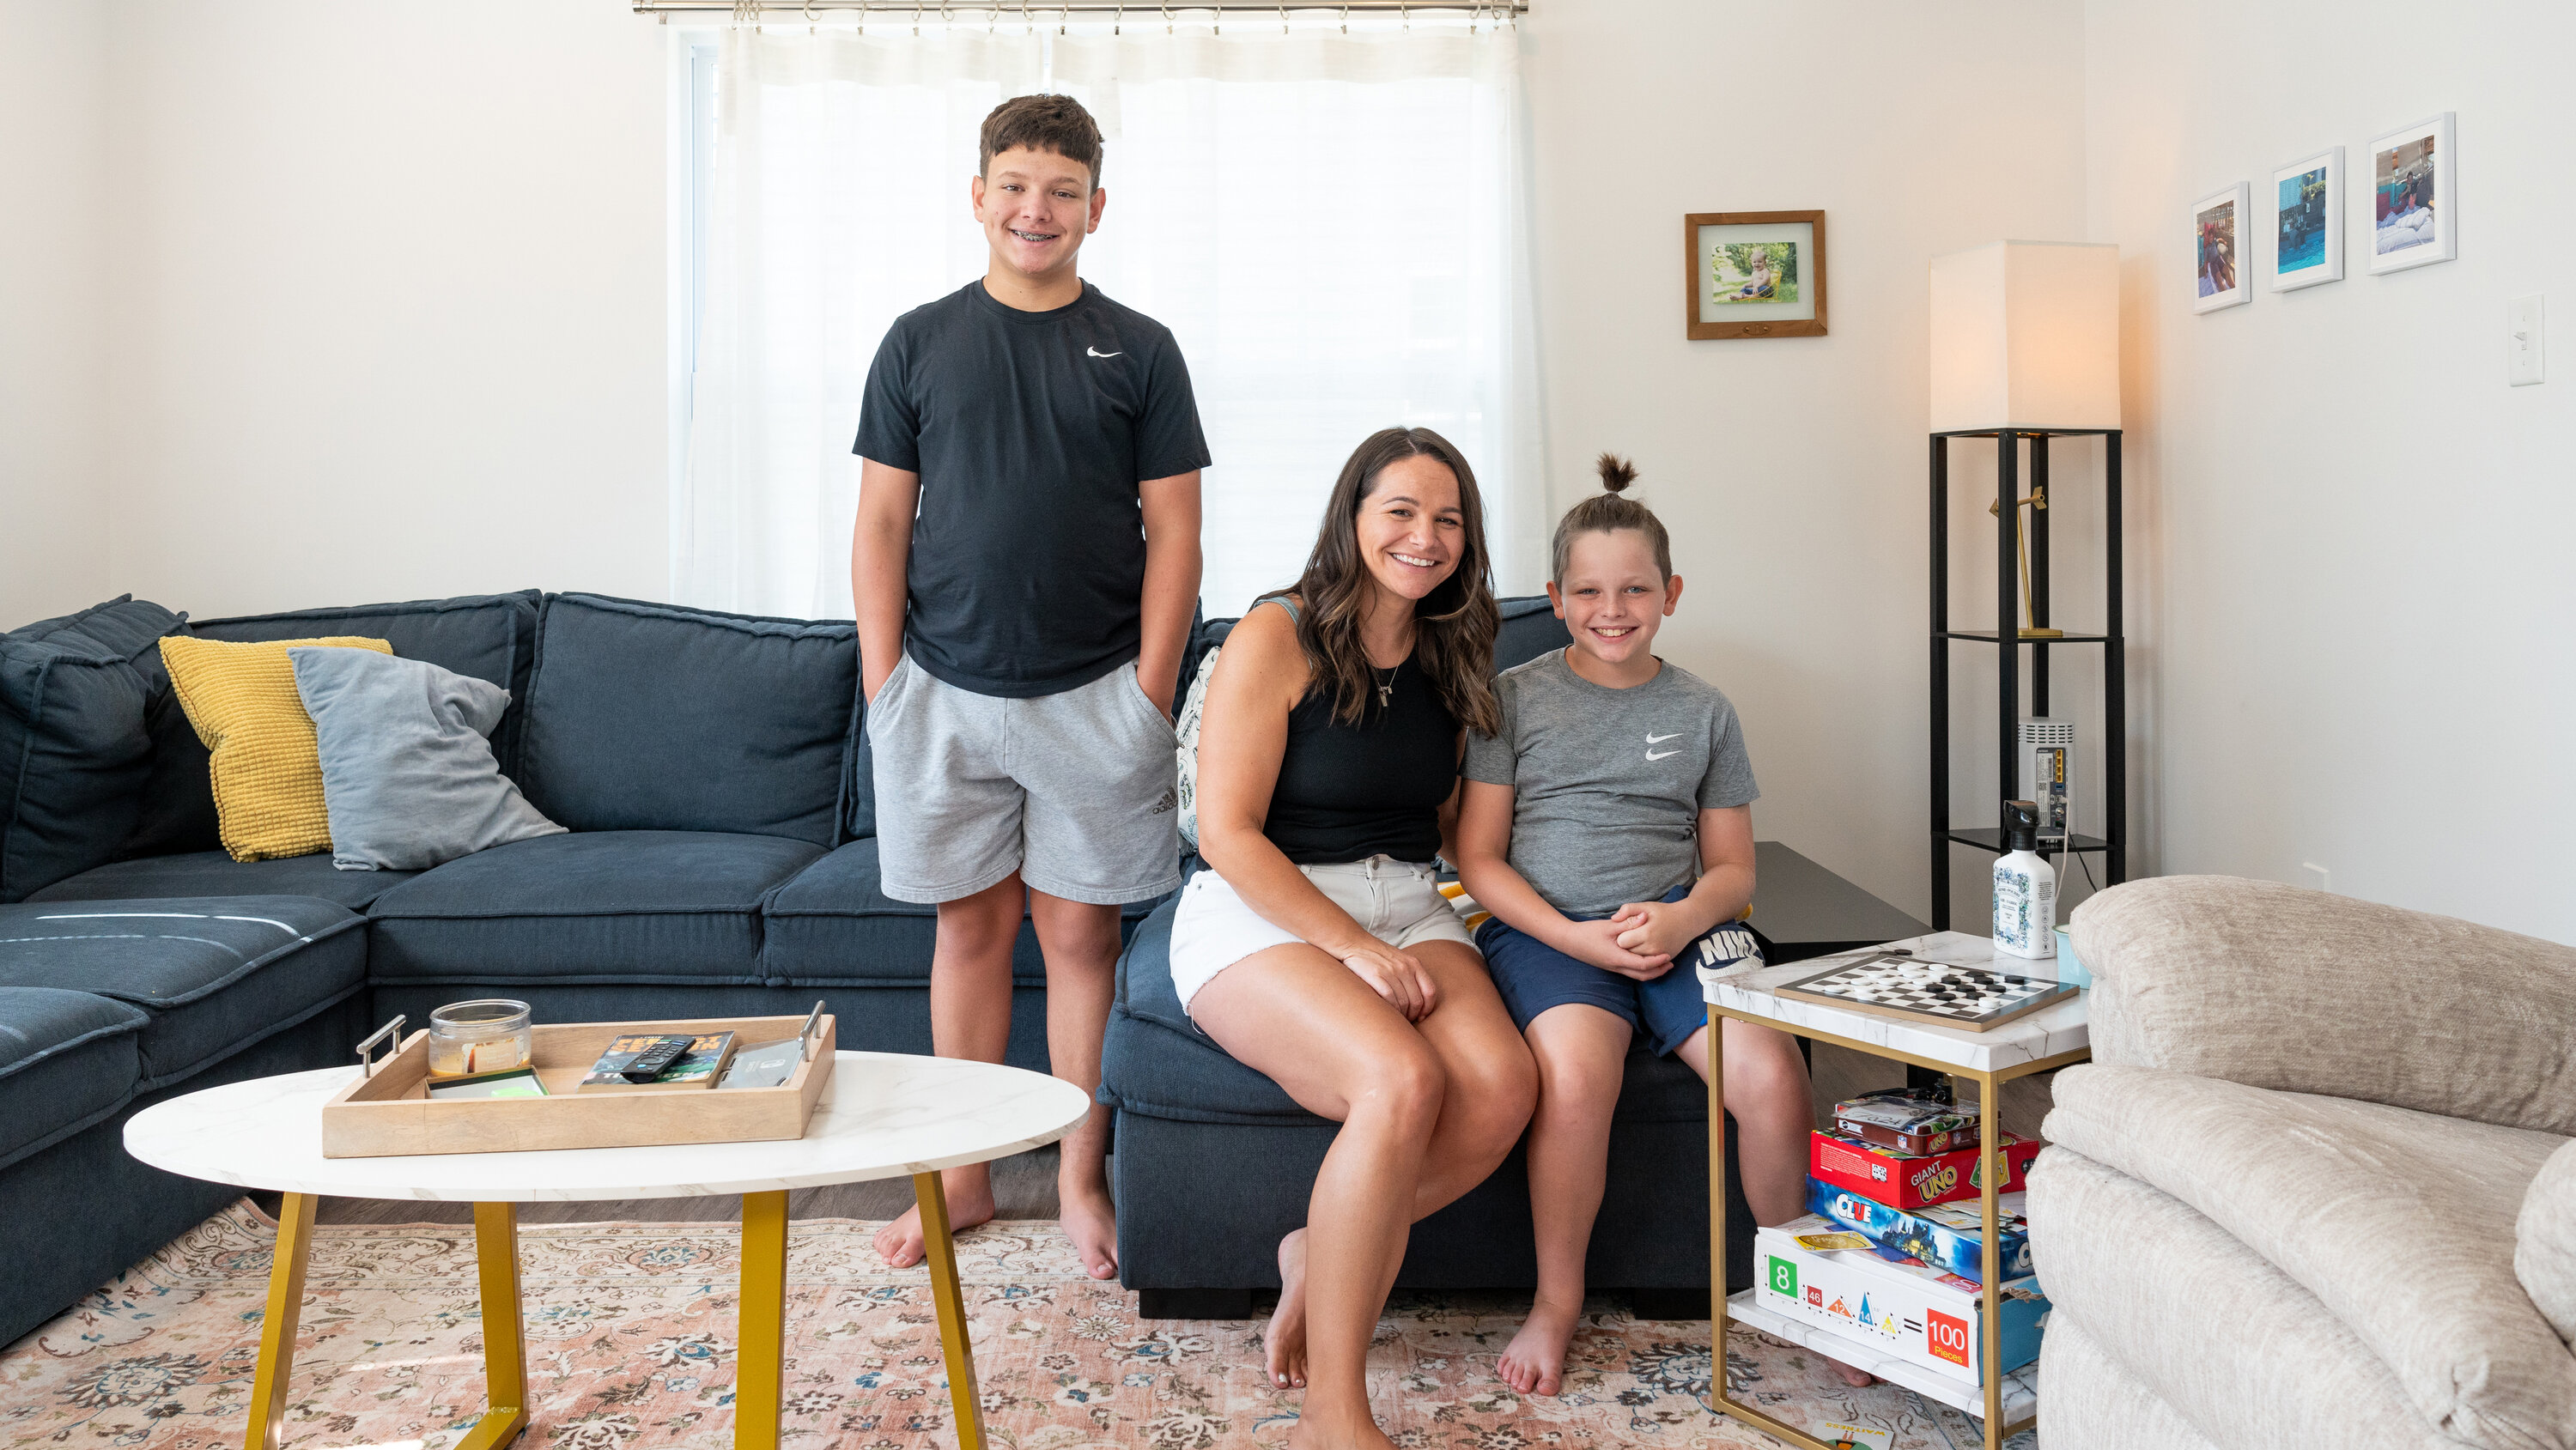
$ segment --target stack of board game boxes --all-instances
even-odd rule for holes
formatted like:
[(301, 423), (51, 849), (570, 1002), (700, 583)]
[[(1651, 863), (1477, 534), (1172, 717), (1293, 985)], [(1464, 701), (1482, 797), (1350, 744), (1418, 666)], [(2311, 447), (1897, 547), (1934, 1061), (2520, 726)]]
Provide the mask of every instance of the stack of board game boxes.
[[(1947, 1086), (1871, 1093), (1836, 1105), (1836, 1132), (1812, 1134), (1808, 1216), (1758, 1231), (1756, 1304), (1969, 1386), (1984, 1383), (1983, 1256), (1978, 1114), (1954, 1107)], [(1999, 1200), (2000, 1330), (2001, 1370), (2007, 1374), (2036, 1359), (2048, 1307), (2031, 1269), (2021, 1186), (2031, 1160), (2044, 1145), (2005, 1135)]]

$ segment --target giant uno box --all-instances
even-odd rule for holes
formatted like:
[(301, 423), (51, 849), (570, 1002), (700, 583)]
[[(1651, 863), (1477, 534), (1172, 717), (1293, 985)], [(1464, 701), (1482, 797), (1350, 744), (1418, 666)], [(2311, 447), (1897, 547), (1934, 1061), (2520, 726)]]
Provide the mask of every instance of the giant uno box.
[[(1811, 1134), (1811, 1177), (1893, 1208), (1909, 1210), (1980, 1195), (1980, 1147), (1923, 1157), (1903, 1156), (1869, 1144), (1823, 1132)], [(2030, 1162), (2046, 1145), (2006, 1135), (2002, 1153), (2006, 1167), (1999, 1193), (2022, 1189)]]
[[(1918, 1262), (1893, 1262), (1867, 1250), (1810, 1251), (1795, 1244), (1796, 1236), (1836, 1232), (1835, 1223), (1811, 1214), (1780, 1226), (1762, 1228), (1756, 1236), (1756, 1304), (1957, 1381), (1981, 1386), (1984, 1366), (1982, 1296), (1976, 1283)], [(2005, 1282), (1999, 1327), (2003, 1370), (2008, 1373), (2036, 1359), (2049, 1306), (2032, 1277)]]

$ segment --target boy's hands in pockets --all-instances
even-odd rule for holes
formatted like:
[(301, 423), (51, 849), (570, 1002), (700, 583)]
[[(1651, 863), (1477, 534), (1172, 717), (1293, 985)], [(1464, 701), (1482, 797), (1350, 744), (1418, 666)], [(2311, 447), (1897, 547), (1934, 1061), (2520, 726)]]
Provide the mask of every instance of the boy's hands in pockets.
[(1640, 981), (1652, 981), (1671, 969), (1671, 953), (1638, 952), (1623, 944), (1620, 937), (1636, 925), (1624, 913), (1635, 908), (1625, 908), (1622, 915), (1604, 920), (1572, 921), (1573, 939), (1568, 955), (1609, 971)]
[(1411, 1021), (1418, 1021), (1432, 1013), (1437, 1004), (1437, 987), (1431, 975), (1414, 957), (1371, 937), (1358, 946), (1339, 954), (1341, 962)]

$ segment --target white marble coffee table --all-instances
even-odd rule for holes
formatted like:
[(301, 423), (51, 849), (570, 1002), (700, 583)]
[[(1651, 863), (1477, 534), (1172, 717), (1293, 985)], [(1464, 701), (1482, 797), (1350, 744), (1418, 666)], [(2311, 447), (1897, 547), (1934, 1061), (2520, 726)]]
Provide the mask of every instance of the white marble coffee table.
[(920, 1056), (842, 1051), (803, 1138), (788, 1141), (366, 1158), (323, 1158), (320, 1106), (360, 1071), (356, 1066), (257, 1079), (192, 1093), (148, 1108), (129, 1120), (123, 1140), (132, 1156), (175, 1174), (285, 1193), (246, 1441), (247, 1450), (274, 1450), (283, 1415), (318, 1195), (473, 1202), (489, 1408), (455, 1450), (497, 1450), (528, 1426), (515, 1203), (742, 1194), (744, 1238), (734, 1444), (775, 1450), (780, 1427), (788, 1191), (794, 1189), (910, 1175), (921, 1210), (959, 1440), (964, 1450), (984, 1450), (979, 1401), (939, 1170), (1004, 1157), (1056, 1141), (1084, 1120), (1093, 1105), (1081, 1089), (1052, 1077), (1009, 1067)]
[[(1980, 1110), (1995, 1120), (2001, 1083), (2089, 1059), (2088, 999), (2080, 994), (1983, 1032), (1908, 1022), (1803, 998), (1781, 997), (1772, 989), (1877, 953), (1901, 950), (1920, 960), (1955, 965), (1990, 965), (2027, 976), (2053, 977), (2054, 962), (1995, 957), (1989, 938), (1938, 931), (1861, 950), (1703, 979), (1711, 1017), (1737, 1019), (1944, 1073), (1977, 1085)], [(1930, 1374), (1765, 1310), (1750, 1289), (1713, 1304), (1712, 1344), (1723, 1345), (1722, 1315), (1850, 1362), (1982, 1419), (1987, 1450), (2035, 1422), (2036, 1366), (1971, 1385)], [(1999, 1361), (2000, 1287), (1998, 1222), (2002, 1161), (1999, 1133), (1989, 1133), (1979, 1180), (1984, 1252), (1984, 1364)], [(1710, 1036), (1712, 1253), (1716, 1276), (1722, 1283), (1727, 1249), (1724, 1204), (1725, 1131), (1721, 1031)], [(1712, 1407), (1805, 1450), (1831, 1450), (1825, 1443), (1732, 1397), (1721, 1373), (1712, 1379)]]

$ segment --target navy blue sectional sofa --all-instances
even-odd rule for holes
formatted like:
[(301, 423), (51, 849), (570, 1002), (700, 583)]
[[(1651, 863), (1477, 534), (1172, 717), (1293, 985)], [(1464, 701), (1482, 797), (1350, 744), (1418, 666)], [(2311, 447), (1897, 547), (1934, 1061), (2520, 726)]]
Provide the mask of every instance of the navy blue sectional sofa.
[[(30, 1330), (231, 1199), (238, 1190), (167, 1176), (122, 1153), (123, 1121), (162, 1097), (254, 1076), (350, 1063), (354, 1042), (397, 1012), (420, 1026), (437, 1004), (495, 994), (530, 1001), (540, 1021), (799, 1013), (825, 999), (845, 1048), (926, 1052), (934, 911), (882, 896), (854, 631), (849, 623), (751, 618), (580, 594), (526, 592), (198, 621), (131, 597), (0, 635), (0, 1216), (24, 1227), (0, 1244), (0, 1343)], [(493, 743), (503, 769), (567, 834), (512, 843), (423, 872), (338, 872), (327, 855), (238, 864), (219, 848), (205, 755), (170, 689), (158, 642), (178, 632), (231, 641), (357, 634), (513, 692)], [(1117, 1105), (1124, 1261), (1150, 1306), (1243, 1310), (1250, 1288), (1275, 1283), (1268, 1247), (1297, 1218), (1331, 1130), (1195, 1034), (1178, 1012), (1159, 958), (1170, 922), (1149, 902), (1130, 909), (1103, 1096)], [(1613, 1149), (1613, 1204), (1596, 1239), (1596, 1282), (1656, 1289), (1706, 1285), (1704, 1096), (1681, 1068), (1638, 1060)], [(1517, 1162), (1417, 1233), (1405, 1283), (1508, 1286), (1529, 1282), (1527, 1209)], [(1511, 601), (1504, 662), (1529, 658), (1562, 634), (1541, 601)], [(1010, 1060), (1044, 1068), (1044, 994), (1016, 999)], [(1034, 933), (1022, 930), (1015, 980), (1043, 988)], [(1202, 625), (1191, 659), (1229, 627)]]

